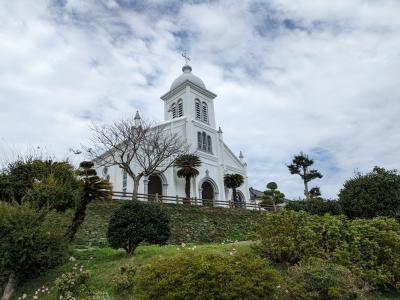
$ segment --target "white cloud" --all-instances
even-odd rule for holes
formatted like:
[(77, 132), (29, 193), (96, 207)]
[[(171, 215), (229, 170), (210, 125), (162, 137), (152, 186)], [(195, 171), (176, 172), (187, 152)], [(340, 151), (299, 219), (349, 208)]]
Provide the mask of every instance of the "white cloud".
[(283, 191), (290, 197), (302, 196), (301, 180), (289, 174), (285, 165), (298, 152), (305, 151), (315, 158), (316, 166), (326, 176), (317, 182), (326, 196), (335, 197), (343, 181), (351, 176), (354, 170), (367, 171), (375, 165), (400, 169), (400, 124), (398, 120), (400, 113), (400, 20), (397, 15), (400, 5), (398, 1), (292, 1), (287, 0), (243, 1), (235, 5), (227, 0), (186, 4), (151, 1), (138, 7), (137, 2), (121, 1), (69, 1), (63, 7), (59, 2), (29, 1), (8, 1), (0, 5), (0, 140), (5, 148), (46, 147), (59, 156), (84, 142), (89, 133), (88, 126), (91, 120), (110, 121), (133, 114), (137, 108), (149, 118), (161, 121), (163, 114), (163, 105), (159, 97), (168, 90), (173, 79), (179, 75), (181, 62), (179, 50), (189, 47), (195, 74), (203, 78), (207, 87), (219, 95), (215, 101), (218, 125), (222, 126), (226, 142), (236, 152), (243, 150), (248, 160), (250, 184), (262, 189), (269, 180), (277, 181)]

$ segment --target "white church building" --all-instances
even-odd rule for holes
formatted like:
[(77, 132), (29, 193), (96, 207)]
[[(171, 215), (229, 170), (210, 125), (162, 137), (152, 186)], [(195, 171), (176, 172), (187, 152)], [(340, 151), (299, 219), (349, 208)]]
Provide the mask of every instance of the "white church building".
[[(237, 157), (224, 142), (221, 127), (217, 130), (214, 106), (214, 101), (217, 95), (207, 89), (203, 81), (192, 73), (192, 68), (187, 63), (182, 69), (183, 73), (173, 81), (169, 91), (160, 97), (164, 103), (164, 122), (155, 126), (162, 126), (169, 129), (183, 138), (190, 147), (189, 151), (200, 157), (202, 164), (199, 168), (199, 175), (191, 180), (191, 197), (224, 201), (232, 200), (232, 191), (224, 186), (224, 175), (233, 173), (240, 174), (244, 177), (244, 183), (237, 189), (240, 202), (249, 202), (250, 198), (246, 170), (246, 165), (242, 153)], [(162, 173), (158, 173), (142, 178), (139, 187), (139, 194), (156, 194), (164, 196), (185, 197), (185, 180), (177, 176), (177, 167), (171, 167)], [(117, 166), (97, 168), (98, 174), (109, 179), (113, 186), (113, 191), (124, 192), (131, 192), (133, 188), (133, 180), (121, 169)], [(140, 118), (137, 112), (135, 118)]]

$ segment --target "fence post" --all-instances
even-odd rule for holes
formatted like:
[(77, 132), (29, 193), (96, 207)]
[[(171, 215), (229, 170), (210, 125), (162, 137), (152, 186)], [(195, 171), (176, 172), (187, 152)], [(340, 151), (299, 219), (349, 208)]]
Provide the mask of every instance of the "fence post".
[(176, 197), (176, 204), (179, 204), (179, 198), (177, 194)]
[(194, 199), (195, 199), (195, 205), (197, 206), (198, 205), (198, 201), (196, 200), (198, 200), (196, 196)]
[(159, 202), (159, 197), (157, 192), (155, 195), (155, 202)]

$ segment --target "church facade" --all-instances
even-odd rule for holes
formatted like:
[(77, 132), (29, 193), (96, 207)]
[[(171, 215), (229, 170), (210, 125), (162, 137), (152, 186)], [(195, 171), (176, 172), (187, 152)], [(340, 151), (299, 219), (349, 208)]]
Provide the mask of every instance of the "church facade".
[[(207, 89), (203, 81), (192, 73), (192, 68), (187, 63), (182, 69), (183, 73), (178, 78), (174, 80), (168, 92), (161, 96), (164, 103), (164, 122), (155, 126), (162, 126), (178, 134), (190, 147), (190, 152), (200, 157), (202, 164), (199, 168), (199, 175), (191, 180), (191, 196), (200, 199), (208, 199), (224, 201), (232, 200), (232, 191), (224, 186), (224, 175), (234, 173), (243, 175), (244, 183), (237, 189), (240, 202), (249, 202), (250, 198), (247, 178), (246, 165), (242, 153), (237, 157), (224, 142), (221, 127), (217, 131), (214, 107), (214, 101), (217, 95)], [(142, 179), (139, 186), (139, 193), (146, 194), (157, 194), (167, 196), (185, 197), (185, 182), (183, 178), (177, 178), (177, 167), (171, 167), (162, 173), (158, 172)], [(109, 179), (115, 191), (126, 192), (131, 192), (133, 188), (133, 181), (124, 171), (117, 166), (110, 167), (97, 167), (97, 173)], [(141, 118), (137, 112), (135, 118)]]

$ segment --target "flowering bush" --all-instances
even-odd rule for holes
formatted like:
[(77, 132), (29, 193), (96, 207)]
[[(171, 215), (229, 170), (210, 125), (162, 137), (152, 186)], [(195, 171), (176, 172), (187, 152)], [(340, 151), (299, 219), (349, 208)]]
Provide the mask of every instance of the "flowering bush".
[(75, 264), (71, 271), (61, 274), (55, 281), (55, 286), (57, 290), (57, 294), (59, 299), (75, 299), (75, 296), (83, 293), (87, 293), (87, 288), (85, 284), (89, 278), (89, 273), (85, 270), (83, 265)]
[(137, 279), (137, 293), (141, 299), (157, 299), (161, 294), (163, 299), (278, 299), (280, 295), (280, 283), (282, 279), (277, 271), (272, 268), (265, 260), (248, 255), (240, 255), (233, 251), (231, 255), (215, 253), (202, 254), (187, 250), (171, 257), (162, 257), (153, 259), (149, 264), (144, 266), (138, 270)]

